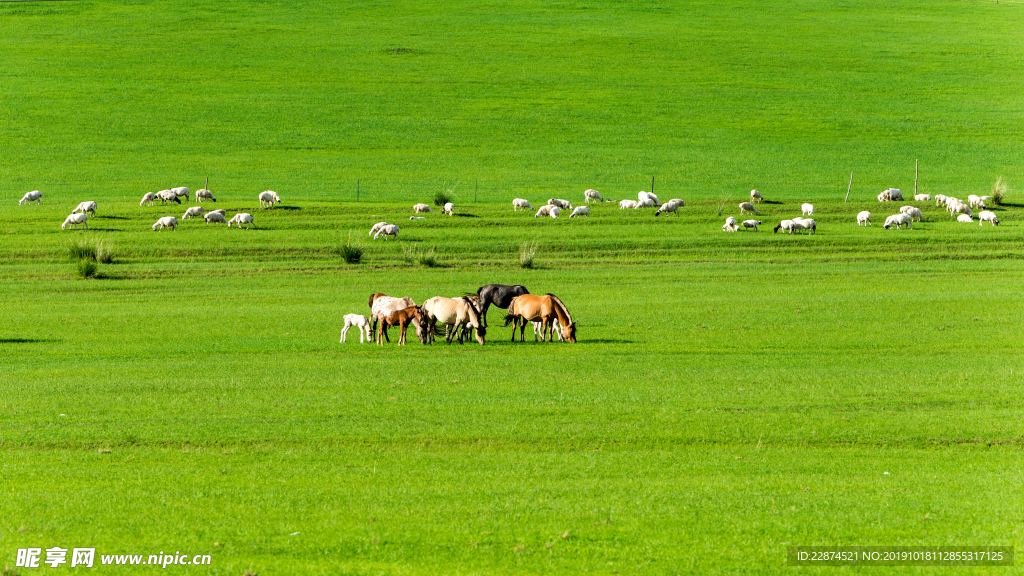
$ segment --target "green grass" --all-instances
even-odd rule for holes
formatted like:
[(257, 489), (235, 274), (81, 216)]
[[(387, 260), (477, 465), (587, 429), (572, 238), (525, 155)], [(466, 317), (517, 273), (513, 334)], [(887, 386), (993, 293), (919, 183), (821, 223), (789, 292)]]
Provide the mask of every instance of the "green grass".
[[(0, 4), (0, 169), (0, 301), (6, 302), (0, 342), (0, 564), (13, 570), (17, 548), (95, 546), (98, 554), (210, 553), (210, 569), (173, 568), (189, 574), (558, 574), (785, 573), (785, 544), (1022, 545), (1020, 344), (1023, 217), (1011, 191), (997, 209), (1000, 227), (959, 224), (930, 202), (913, 230), (885, 231), (880, 224), (900, 206), (874, 201), (890, 185), (912, 194), (914, 160), (921, 159), (920, 192), (963, 197), (1022, 182), (1024, 57), (1019, 48), (1021, 5), (989, 2), (517, 3), (81, 2)], [(502, 311), (491, 308), (487, 344), (380, 345), (337, 342), (345, 313), (367, 314), (368, 295), (457, 296), (494, 281), (559, 295), (578, 322), (579, 344), (510, 343)], [(141, 194), (179, 185), (199, 188), (208, 176), (220, 208), (253, 213), (256, 227), (243, 232), (188, 219), (175, 232), (152, 233), (152, 222), (188, 206), (138, 206)], [(510, 209), (511, 198), (581, 200), (588, 187), (615, 201), (652, 188), (659, 196), (687, 200), (677, 219), (600, 203), (588, 219), (540, 218)], [(762, 192), (761, 232), (722, 233), (721, 224), (754, 187)], [(775, 222), (798, 214), (802, 201), (816, 204), (817, 235), (771, 234)], [(458, 200), (456, 216), (410, 221), (412, 202), (430, 202), (440, 189)], [(83, 199), (100, 203), (87, 231), (60, 231), (59, 223)], [(362, 234), (382, 219), (402, 227), (397, 239), (339, 242), (343, 230)], [(86, 283), (74, 263), (104, 263), (117, 261)], [(543, 246), (541, 266), (523, 267), (525, 246)], [(278, 191), (284, 203), (261, 211), (257, 193)], [(41, 205), (17, 206), (25, 191), (44, 193)], [(854, 214), (873, 211), (875, 227), (857, 227)], [(361, 248), (358, 267), (346, 262), (344, 247)], [(851, 169), (856, 174), (849, 203), (842, 203)]]

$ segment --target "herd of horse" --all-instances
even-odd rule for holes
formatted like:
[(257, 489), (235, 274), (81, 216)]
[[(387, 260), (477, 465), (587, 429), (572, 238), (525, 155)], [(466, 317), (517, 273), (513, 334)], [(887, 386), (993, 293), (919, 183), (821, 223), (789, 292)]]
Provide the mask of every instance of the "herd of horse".
[(576, 324), (562, 301), (553, 294), (533, 295), (522, 285), (489, 284), (458, 298), (432, 297), (418, 306), (409, 297), (391, 297), (379, 292), (371, 295), (368, 303), (371, 310), (372, 328), (378, 345), (390, 340), (387, 334), (388, 327), (398, 327), (400, 331), (399, 345), (405, 344), (409, 324), (413, 325), (418, 339), (424, 344), (433, 343), (436, 335), (444, 334), (449, 345), (457, 338), (461, 345), (471, 334), (479, 344), (484, 345), (487, 329), (487, 312), (491, 305), (508, 311), (505, 317), (505, 327), (512, 325), (512, 341), (515, 342), (515, 329), (520, 328), (521, 341), (525, 341), (525, 327), (531, 322), (540, 333), (541, 341), (553, 341), (556, 337), (561, 341), (576, 343)]

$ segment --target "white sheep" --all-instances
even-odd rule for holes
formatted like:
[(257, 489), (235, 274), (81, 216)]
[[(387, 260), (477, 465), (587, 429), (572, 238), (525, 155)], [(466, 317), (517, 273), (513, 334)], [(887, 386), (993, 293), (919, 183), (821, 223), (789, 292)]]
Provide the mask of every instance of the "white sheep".
[(95, 211), (97, 207), (96, 202), (90, 201), (84, 201), (79, 204), (72, 212), (72, 214), (79, 213), (90, 213), (91, 216), (95, 216)]
[(566, 209), (570, 210), (574, 208), (570, 201), (562, 199), (553, 198), (548, 200), (548, 205), (556, 206), (562, 209)]
[(183, 215), (182, 220), (204, 215), (204, 208), (200, 206), (195, 206), (187, 209)]
[(146, 205), (152, 206), (157, 199), (157, 195), (154, 193), (146, 193), (142, 198), (139, 205), (141, 206)]
[(512, 201), (513, 205), (514, 211), (519, 211), (520, 209), (533, 211), (535, 209), (532, 205), (527, 199), (517, 198)]
[(809, 218), (797, 217), (793, 219), (793, 230), (809, 230), (809, 234), (814, 234), (816, 230), (816, 221)]
[(967, 214), (959, 214), (957, 217), (957, 221), (961, 223), (973, 223), (973, 217)]
[(235, 223), (240, 230), (242, 224), (246, 224), (246, 229), (247, 231), (254, 222), (254, 219), (252, 215), (248, 213), (237, 213), (233, 218), (228, 221), (228, 227), (230, 228), (232, 223)]
[(557, 218), (561, 212), (561, 208), (557, 206), (551, 206), (551, 207), (548, 214), (551, 218)]
[(912, 218), (906, 214), (901, 213), (899, 214), (895, 214), (888, 217), (883, 225), (883, 229), (889, 229), (893, 227), (900, 229), (904, 226), (906, 226), (912, 230)]
[(899, 209), (901, 213), (909, 215), (912, 219), (916, 218), (919, 222), (923, 220), (923, 214), (920, 209), (912, 206), (904, 206)]
[(941, 194), (937, 194), (934, 198), (936, 203), (936, 206), (943, 205), (945, 204), (947, 198), (946, 196)]
[(542, 216), (549, 216), (551, 209), (556, 207), (549, 204), (547, 204), (540, 207), (537, 211), (534, 217), (536, 218)]
[(738, 223), (737, 222), (735, 218), (736, 217), (730, 216), (726, 218), (725, 223), (727, 225), (734, 226)]
[(801, 204), (802, 216), (812, 216), (814, 213), (814, 205), (807, 203)]
[(227, 221), (224, 214), (218, 211), (214, 211), (212, 212), (206, 212), (203, 216), (207, 224), (213, 222), (226, 223)]
[(382, 221), (375, 224), (371, 229), (368, 236), (373, 236), (383, 227), (389, 225), (387, 222)]
[(900, 190), (893, 188), (889, 188), (881, 193), (879, 196), (879, 201), (903, 201), (904, 199)]
[(983, 225), (983, 222), (988, 221), (994, 226), (1000, 224), (997, 216), (993, 211), (985, 210), (979, 213), (979, 226)]
[(648, 198), (643, 200), (638, 201), (634, 207), (635, 209), (646, 208), (652, 208), (657, 206), (656, 202), (653, 198)]
[(752, 229), (757, 232), (757, 227), (763, 223), (757, 220), (746, 220), (742, 222), (742, 226), (746, 229)]
[(389, 224), (380, 229), (374, 236), (375, 240), (379, 236), (383, 235), (385, 242), (388, 236), (393, 236), (397, 241), (397, 235), (400, 230), (398, 226)]
[(685, 202), (682, 199), (674, 198), (668, 201), (668, 202), (675, 203), (681, 208), (686, 206)]
[(973, 217), (973, 212), (968, 205), (961, 201), (957, 200), (949, 203), (948, 208), (950, 212), (951, 216), (960, 215), (967, 215)]
[(672, 212), (679, 216), (678, 209), (681, 205), (674, 200), (670, 200), (670, 201), (663, 204), (661, 206), (655, 213), (655, 216), (659, 216), (661, 213)]
[(443, 214), (444, 213), (450, 216), (453, 216), (454, 206), (454, 204), (450, 202), (444, 204), (443, 210)]
[(356, 326), (360, 337), (360, 343), (368, 342), (372, 342), (371, 331), (371, 324), (369, 320), (366, 316), (357, 314), (349, 314), (344, 316), (344, 326), (341, 332), (340, 342), (345, 343), (347, 333), (352, 326)]
[(730, 232), (735, 232), (739, 230), (739, 226), (732, 224), (727, 223), (722, 226), (723, 231)]
[(931, 201), (932, 197), (928, 194), (915, 194), (914, 199), (914, 201)]
[(759, 202), (763, 201), (763, 196), (755, 189), (750, 191), (750, 200), (753, 204), (753, 202)]
[(741, 202), (739, 205), (739, 210), (740, 208), (741, 215), (747, 212), (753, 212), (755, 215), (760, 214), (755, 207), (751, 203), (747, 202)]
[(174, 193), (176, 197), (183, 197), (189, 201), (191, 192), (189, 188), (185, 187), (176, 187), (170, 189), (170, 192)]
[(981, 197), (972, 194), (968, 196), (968, 203), (971, 208), (979, 208), (983, 209), (986, 208), (985, 204)]
[(418, 203), (413, 206), (414, 213), (433, 213), (433, 211), (429, 205), (422, 203)]
[(261, 207), (265, 208), (274, 206), (277, 202), (278, 203), (282, 202), (279, 196), (275, 191), (268, 190), (259, 194), (259, 199)]
[(871, 219), (871, 213), (868, 211), (862, 211), (858, 213), (856, 218), (858, 226), (867, 226), (872, 224)]
[(178, 219), (172, 216), (166, 216), (168, 217), (163, 217), (157, 220), (157, 222), (152, 226), (152, 230), (155, 231), (161, 230), (166, 227), (172, 228), (172, 231), (176, 231), (178, 224)]
[(195, 197), (197, 202), (201, 202), (204, 200), (210, 200), (216, 203), (216, 199), (210, 190), (203, 188), (205, 189), (200, 189), (195, 192)]
[(69, 227), (73, 230), (76, 225), (80, 224), (84, 225), (85, 229), (88, 229), (87, 221), (88, 219), (88, 214), (84, 213), (79, 213), (75, 214), (72, 214), (68, 216), (62, 225), (62, 230)]
[(637, 207), (638, 202), (633, 200), (627, 199), (619, 201), (620, 209), (632, 209)]
[(214, 213), (218, 213), (222, 215), (222, 216), (226, 216), (226, 209), (218, 209), (214, 210), (210, 210), (206, 211), (206, 214)]
[(605, 202), (605, 200), (601, 194), (597, 190), (589, 189), (584, 192), (585, 202), (588, 203), (591, 201)]
[(426, 218), (421, 216), (410, 216), (409, 220), (426, 220)]
[(590, 212), (590, 208), (587, 206), (577, 206), (569, 216), (571, 218), (578, 216), (585, 216), (589, 218)]
[(652, 201), (654, 206), (660, 205), (661, 203), (657, 196), (653, 193), (642, 191), (638, 193), (638, 201), (641, 202), (647, 199)]
[(156, 193), (157, 198), (161, 200), (162, 204), (166, 204), (172, 201), (181, 204), (180, 200), (174, 192), (170, 190), (162, 190)]
[(774, 228), (773, 233), (777, 233), (780, 229), (784, 232), (792, 233), (794, 222), (793, 220), (787, 220), (782, 220), (779, 225)]
[(42, 197), (42, 193), (37, 190), (26, 193), (23, 197), (19, 202), (19, 205), (30, 203), (34, 201), (39, 205)]

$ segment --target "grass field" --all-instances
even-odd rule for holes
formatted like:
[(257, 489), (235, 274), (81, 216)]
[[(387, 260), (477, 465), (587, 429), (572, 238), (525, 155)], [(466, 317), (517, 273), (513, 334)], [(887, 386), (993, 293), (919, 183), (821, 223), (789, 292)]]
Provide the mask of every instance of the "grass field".
[[(999, 174), (1019, 187), (1023, 82), (1019, 4), (970, 2), (693, 4), (675, 3), (248, 3), (20, 2), (0, 5), (0, 185), (0, 301), (5, 301), (0, 343), (0, 567), (22, 576), (41, 570), (14, 566), (19, 547), (96, 547), (98, 554), (210, 554), (211, 565), (167, 567), (181, 574), (472, 574), (785, 572), (786, 545), (1022, 545), (1021, 274), (1024, 205), (1011, 189), (997, 227), (957, 224), (931, 202), (914, 230), (881, 230), (883, 217), (899, 208), (873, 201), (889, 185), (912, 191), (914, 159), (922, 160), (922, 192), (984, 195)], [(493, 308), (486, 344), (385, 346), (337, 342), (343, 314), (366, 313), (369, 293), (453, 297), (494, 281), (559, 294), (579, 323), (579, 344), (513, 343)], [(181, 184), (197, 189), (208, 175), (219, 207), (255, 213), (257, 227), (247, 232), (185, 220), (177, 232), (150, 232), (155, 218), (185, 209), (137, 206), (143, 193)], [(653, 175), (659, 195), (688, 200), (679, 218), (600, 205), (588, 220), (540, 219), (510, 210), (511, 197), (581, 199), (590, 186), (617, 200), (647, 188)], [(720, 224), (752, 187), (765, 193), (761, 232), (723, 234)], [(456, 193), (457, 215), (409, 222), (410, 205), (449, 187)], [(80, 279), (68, 251), (73, 242), (110, 248), (114, 263), (99, 263), (96, 278)], [(813, 201), (818, 235), (783, 235), (768, 228)], [(88, 231), (61, 231), (59, 225), (79, 200), (100, 203)], [(382, 219), (402, 226), (398, 241), (371, 241), (365, 231)], [(362, 263), (346, 264), (335, 250), (351, 238), (365, 249)], [(537, 269), (519, 268), (519, 247), (538, 242)], [(255, 194), (267, 188), (280, 192), (284, 204), (260, 211)], [(410, 264), (405, 250), (435, 251), (439, 267)], [(147, 573), (153, 566), (97, 566), (102, 573)], [(42, 205), (17, 206), (22, 193), (43, 190)], [(867, 208), (876, 226), (860, 229), (853, 216)], [(842, 202), (851, 169), (857, 173), (850, 203)]]

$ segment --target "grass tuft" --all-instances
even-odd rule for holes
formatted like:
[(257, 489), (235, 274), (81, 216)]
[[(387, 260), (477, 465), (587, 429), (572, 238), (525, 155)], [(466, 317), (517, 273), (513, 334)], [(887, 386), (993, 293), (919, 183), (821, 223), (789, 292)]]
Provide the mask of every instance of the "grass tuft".
[(453, 201), (453, 194), (451, 190), (448, 190), (444, 192), (439, 192), (435, 193), (433, 201), (435, 205), (443, 207), (446, 203)]
[(85, 279), (95, 277), (97, 272), (98, 266), (95, 261), (86, 259), (78, 261), (76, 269), (77, 275), (81, 278)]
[(525, 269), (534, 269), (534, 261), (539, 245), (535, 242), (524, 242), (520, 248), (520, 266)]
[(88, 243), (72, 242), (69, 247), (69, 256), (72, 261), (86, 260), (95, 261), (97, 260), (96, 247)]
[(1008, 186), (1000, 175), (992, 185), (991, 190), (992, 199), (995, 205), (1002, 205), (1006, 194), (1008, 190)]
[(358, 264), (361, 260), (365, 249), (361, 246), (352, 242), (352, 237), (350, 232), (348, 243), (341, 245), (336, 249), (336, 253), (340, 255), (344, 259), (346, 263), (353, 264)]
[(417, 265), (421, 265), (427, 267), (437, 267), (441, 265), (437, 257), (434, 249), (424, 250), (411, 246), (407, 245), (403, 247), (403, 256), (405, 261), (410, 264)]

